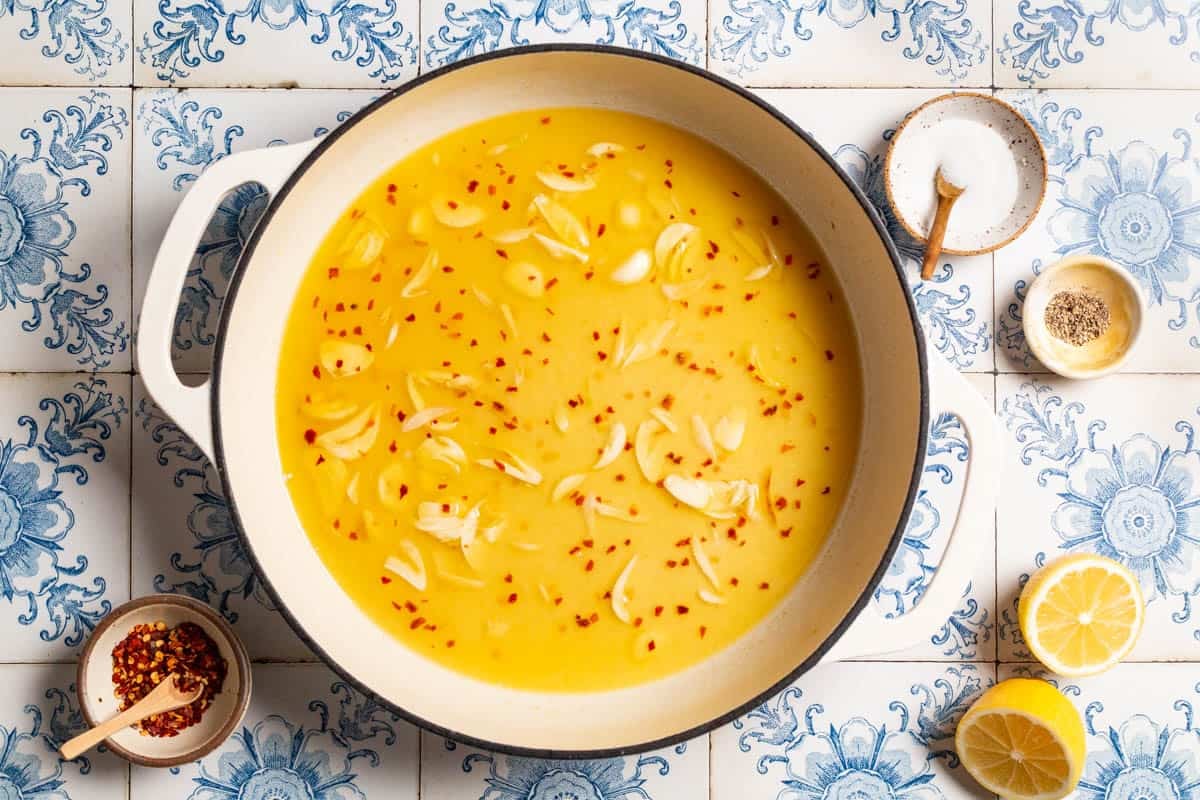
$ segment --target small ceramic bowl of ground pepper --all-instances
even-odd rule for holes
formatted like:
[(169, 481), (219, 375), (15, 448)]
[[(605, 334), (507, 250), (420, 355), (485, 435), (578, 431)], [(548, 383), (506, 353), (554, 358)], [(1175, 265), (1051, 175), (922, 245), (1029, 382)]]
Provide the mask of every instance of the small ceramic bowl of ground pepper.
[(107, 748), (131, 762), (150, 767), (171, 767), (197, 760), (215, 749), (237, 729), (249, 704), (251, 685), (250, 662), (244, 647), (226, 621), (206, 605), (184, 596), (161, 594), (137, 599), (116, 608), (100, 622), (81, 653), (76, 678), (82, 714), (91, 727), (129, 707), (162, 681), (175, 678), (181, 687), (202, 685), (202, 695), (190, 706), (149, 718), (107, 739)]
[(1096, 255), (1079, 255), (1063, 259), (1048, 266), (1031, 283), (1024, 302), (1023, 327), (1029, 349), (1048, 370), (1075, 380), (1095, 378), (1117, 371), (1133, 351), (1141, 333), (1145, 304), (1141, 289), (1136, 279), (1115, 262)]

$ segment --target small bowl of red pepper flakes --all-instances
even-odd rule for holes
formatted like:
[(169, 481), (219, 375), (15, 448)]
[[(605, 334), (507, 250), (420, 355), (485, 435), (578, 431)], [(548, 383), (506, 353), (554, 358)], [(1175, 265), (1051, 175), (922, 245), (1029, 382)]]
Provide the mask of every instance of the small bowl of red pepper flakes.
[(87, 723), (94, 726), (136, 703), (163, 680), (174, 680), (185, 689), (198, 685), (202, 687), (200, 698), (186, 707), (151, 717), (113, 736), (105, 742), (110, 750), (132, 762), (146, 766), (171, 767), (199, 759), (219, 746), (239, 725), (249, 703), (251, 680), (249, 656), (227, 622), (206, 605), (187, 597), (163, 594), (144, 597), (117, 607), (99, 623), (80, 656), (77, 679), (81, 709)]

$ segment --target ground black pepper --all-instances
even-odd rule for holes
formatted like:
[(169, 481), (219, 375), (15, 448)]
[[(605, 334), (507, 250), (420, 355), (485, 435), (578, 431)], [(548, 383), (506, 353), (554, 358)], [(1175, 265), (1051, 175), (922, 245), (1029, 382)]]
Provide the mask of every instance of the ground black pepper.
[(1048, 303), (1044, 315), (1045, 326), (1053, 336), (1075, 346), (1082, 346), (1104, 334), (1111, 322), (1109, 308), (1102, 298), (1092, 293), (1080, 290), (1064, 290), (1056, 293)]

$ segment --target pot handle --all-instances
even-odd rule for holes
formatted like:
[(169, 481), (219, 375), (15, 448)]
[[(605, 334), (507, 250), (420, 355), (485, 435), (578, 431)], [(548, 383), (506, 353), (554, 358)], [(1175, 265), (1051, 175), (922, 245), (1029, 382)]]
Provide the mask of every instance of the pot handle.
[(963, 495), (944, 553), (931, 582), (917, 605), (901, 616), (885, 619), (867, 607), (822, 659), (822, 663), (889, 654), (913, 646), (939, 629), (953, 613), (961, 601), (963, 590), (970, 580), (974, 566), (985, 548), (981, 547), (993, 526), (1000, 453), (1000, 433), (993, 409), (962, 375), (937, 354), (931, 354), (929, 361), (933, 409), (954, 414), (961, 422), (969, 446)]
[(177, 307), (191, 261), (202, 236), (219, 204), (231, 190), (244, 183), (258, 182), (273, 196), (302, 159), (315, 147), (317, 139), (292, 145), (259, 149), (228, 156), (210, 165), (185, 195), (163, 237), (147, 285), (139, 321), (136, 357), (138, 369), (149, 394), (210, 459), (213, 455), (213, 433), (209, 406), (210, 380), (194, 387), (184, 385), (178, 378), (172, 361), (171, 346)]

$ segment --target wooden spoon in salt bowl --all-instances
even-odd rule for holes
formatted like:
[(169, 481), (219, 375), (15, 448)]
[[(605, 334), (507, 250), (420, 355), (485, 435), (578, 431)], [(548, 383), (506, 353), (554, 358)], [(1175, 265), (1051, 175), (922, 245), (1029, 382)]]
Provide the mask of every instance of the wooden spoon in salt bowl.
[(65, 760), (72, 760), (124, 728), (131, 726), (150, 716), (171, 711), (188, 705), (198, 699), (203, 691), (203, 685), (198, 683), (194, 689), (183, 691), (178, 687), (177, 676), (173, 675), (160, 683), (148, 694), (134, 705), (110, 719), (71, 739), (62, 745), (59, 752)]
[(927, 239), (921, 273), (922, 280), (928, 280), (932, 278), (941, 253), (950, 216), (953, 205), (966, 189), (948, 181), (943, 174), (942, 168), (939, 166), (935, 174), (934, 182), (938, 200), (933, 222)]

